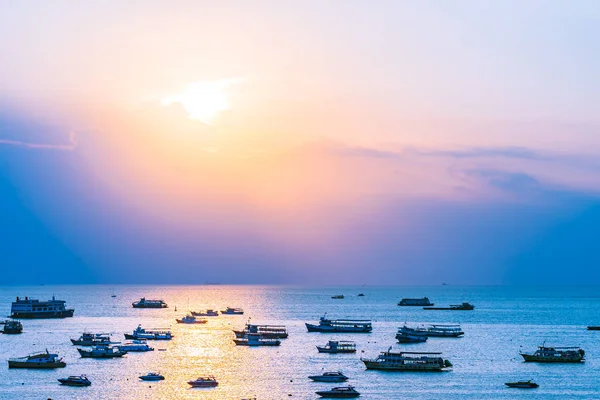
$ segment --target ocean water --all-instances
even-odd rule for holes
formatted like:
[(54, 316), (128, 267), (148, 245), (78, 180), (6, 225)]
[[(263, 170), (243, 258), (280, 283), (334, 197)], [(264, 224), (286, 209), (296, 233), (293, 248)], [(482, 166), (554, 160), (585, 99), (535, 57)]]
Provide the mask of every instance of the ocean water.
[[(344, 287), (322, 288), (238, 286), (83, 286), (0, 287), (0, 315), (8, 315), (14, 296), (28, 296), (44, 300), (54, 295), (75, 309), (75, 317), (59, 320), (24, 320), (24, 333), (20, 335), (0, 335), (0, 399), (238, 399), (254, 397), (258, 399), (317, 399), (316, 391), (337, 385), (311, 382), (306, 376), (329, 370), (342, 370), (365, 399), (600, 399), (600, 332), (585, 330), (587, 325), (600, 324), (600, 287), (469, 287), (447, 286), (425, 287)], [(166, 350), (143, 353), (130, 353), (121, 359), (98, 360), (81, 358), (68, 338), (77, 338), (83, 330), (112, 333), (114, 340), (124, 340), (123, 333), (133, 330), (139, 324), (148, 328), (170, 327), (175, 337), (170, 341), (151, 342), (154, 348)], [(439, 351), (454, 364), (453, 371), (442, 373), (413, 373), (366, 371), (359, 357), (373, 357), (390, 347), (411, 351)], [(290, 336), (278, 347), (249, 348), (234, 346), (232, 328), (242, 328), (249, 316), (256, 323), (287, 325)], [(399, 345), (394, 338), (396, 329), (404, 323), (460, 323), (466, 334), (461, 338), (431, 338), (424, 344)], [(532, 351), (544, 342), (557, 346), (581, 346), (586, 352), (587, 362), (580, 364), (545, 364), (523, 363), (518, 350)], [(330, 317), (372, 319), (374, 329), (371, 334), (337, 334), (307, 333), (304, 322), (317, 321), (326, 311)], [(46, 349), (64, 356), (67, 368), (47, 371), (8, 369), (6, 359)], [(222, 309), (228, 306), (242, 307), (247, 313), (242, 316), (219, 316), (202, 325), (177, 325), (174, 320), (189, 311), (210, 308)], [(437, 306), (468, 301), (477, 307), (467, 312), (427, 311), (418, 308), (396, 306), (399, 298), (428, 296)], [(315, 346), (333, 339), (356, 341), (358, 350), (356, 354), (319, 354)], [(164, 299), (171, 308), (161, 310), (133, 309), (130, 303), (143, 297)], [(94, 384), (86, 388), (63, 387), (58, 384), (57, 378), (86, 373)], [(185, 382), (202, 375), (214, 375), (219, 381), (218, 388), (192, 389)], [(531, 378), (541, 385), (537, 390), (506, 389), (504, 382)], [(160, 371), (167, 379), (156, 383), (140, 382), (137, 377), (149, 371)], [(334, 294), (345, 294), (344, 300), (330, 299)]]

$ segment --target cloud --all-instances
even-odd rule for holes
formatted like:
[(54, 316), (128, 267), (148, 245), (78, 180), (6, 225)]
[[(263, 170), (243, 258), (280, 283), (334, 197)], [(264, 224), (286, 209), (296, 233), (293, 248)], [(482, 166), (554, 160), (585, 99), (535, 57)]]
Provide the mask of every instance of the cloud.
[(29, 142), (20, 140), (4, 139), (0, 139), (0, 144), (4, 145), (8, 145), (27, 148), (32, 149), (37, 149), (60, 150), (71, 151), (76, 149), (78, 144), (77, 139), (77, 134), (75, 130), (71, 130), (68, 135), (68, 142), (64, 144), (59, 144), (37, 143)]

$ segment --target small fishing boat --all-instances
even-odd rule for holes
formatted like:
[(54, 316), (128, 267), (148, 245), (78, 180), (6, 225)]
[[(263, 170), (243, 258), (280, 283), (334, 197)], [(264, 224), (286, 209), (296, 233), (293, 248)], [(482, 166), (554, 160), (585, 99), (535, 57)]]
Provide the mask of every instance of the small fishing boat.
[(57, 354), (49, 353), (47, 349), (45, 353), (35, 353), (25, 357), (17, 358), (13, 358), (8, 360), (8, 368), (47, 369), (62, 368), (66, 366), (66, 364)]
[(330, 297), (333, 299), (343, 299), (345, 298), (344, 295), (335, 295)]
[(337, 341), (331, 340), (324, 346), (316, 346), (319, 353), (329, 353), (333, 354), (340, 353), (356, 353), (356, 346), (355, 342), (349, 341)]
[(62, 384), (60, 385), (80, 387), (89, 386), (93, 383), (84, 375), (79, 375), (81, 376), (70, 376), (67, 378), (61, 378), (57, 380)]
[(319, 319), (319, 325), (306, 323), (306, 325), (308, 332), (332, 332), (355, 333), (368, 333), (372, 331), (372, 325), (371, 320), (334, 320), (328, 319), (326, 315), (325, 315)]
[(221, 311), (221, 314), (230, 315), (243, 315), (244, 313), (243, 309), (241, 308), (237, 308), (227, 307), (225, 310)]
[(505, 383), (505, 385), (511, 388), (523, 388), (527, 389), (532, 388), (537, 388), (540, 386), (536, 383), (530, 380), (526, 381), (509, 382)]
[(21, 322), (17, 320), (6, 320), (6, 321), (1, 324), (3, 324), (3, 328), (1, 332), (5, 334), (18, 334), (22, 333), (23, 329), (23, 326)]
[(93, 347), (90, 349), (83, 349), (79, 348), (77, 349), (80, 354), (82, 358), (90, 358), (105, 359), (116, 358), (124, 356), (128, 352), (123, 350), (117, 346), (115, 347), (107, 345), (98, 345)]
[(585, 351), (577, 347), (553, 347), (539, 346), (535, 352), (531, 354), (520, 352), (521, 356), (524, 358), (525, 362), (554, 363), (578, 363), (584, 361)]
[(330, 390), (324, 391), (317, 391), (316, 394), (323, 398), (356, 398), (360, 396), (359, 392), (355, 390), (353, 386), (349, 386), (345, 387), (336, 387)]
[(207, 320), (205, 319), (196, 318), (195, 316), (191, 315), (187, 315), (175, 321), (178, 323), (187, 324), (203, 324), (207, 323)]
[(143, 297), (138, 301), (132, 303), (133, 308), (168, 308), (168, 305), (164, 301), (159, 299), (157, 300), (147, 299)]
[(70, 339), (73, 345), (82, 346), (92, 346), (106, 344), (111, 344), (110, 335), (102, 333), (97, 333), (83, 332), (81, 336), (77, 339)]
[(196, 312), (197, 311), (191, 311), (191, 314), (196, 317), (215, 317), (219, 315), (219, 312), (215, 310), (209, 309), (208, 310)]
[(470, 304), (471, 303), (464, 302), (461, 304), (455, 305), (451, 305), (448, 307), (423, 307), (424, 310), (442, 310), (459, 311), (470, 310), (474, 310), (475, 306)]
[(166, 379), (164, 377), (164, 376), (159, 373), (155, 372), (150, 372), (145, 375), (139, 376), (139, 379), (146, 381), (158, 381)]
[(319, 382), (344, 382), (350, 379), (341, 372), (337, 371), (334, 372), (326, 372), (320, 375), (316, 375), (310, 376), (308, 378), (314, 381)]
[(135, 339), (161, 340), (171, 340), (173, 336), (169, 330), (147, 330), (138, 325), (138, 327), (134, 330), (132, 334), (125, 333), (125, 338), (130, 340)]
[(154, 348), (148, 345), (146, 340), (142, 339), (128, 341), (124, 343), (117, 346), (120, 349), (127, 352), (141, 352), (154, 351)]
[(214, 387), (218, 386), (218, 381), (212, 376), (203, 376), (205, 377), (200, 377), (194, 380), (191, 380), (187, 382), (191, 386), (196, 388), (201, 387)]
[(435, 304), (430, 301), (428, 297), (425, 297), (421, 298), (403, 298), (398, 304), (398, 306), (432, 306)]
[(237, 338), (233, 339), (234, 343), (239, 346), (249, 346), (253, 347), (258, 346), (278, 346), (281, 344), (281, 340), (269, 338), (264, 338), (261, 334), (257, 333), (248, 333), (242, 338)]

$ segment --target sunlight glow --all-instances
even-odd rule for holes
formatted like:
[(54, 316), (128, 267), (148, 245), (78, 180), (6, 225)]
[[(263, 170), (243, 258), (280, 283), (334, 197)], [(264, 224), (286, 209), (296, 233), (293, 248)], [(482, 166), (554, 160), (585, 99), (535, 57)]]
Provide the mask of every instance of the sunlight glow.
[(238, 79), (227, 79), (216, 81), (201, 81), (190, 83), (186, 89), (180, 93), (163, 98), (161, 104), (165, 106), (169, 106), (176, 103), (181, 104), (187, 112), (190, 119), (195, 119), (212, 126), (219, 113), (230, 109), (228, 89), (235, 83), (239, 81)]

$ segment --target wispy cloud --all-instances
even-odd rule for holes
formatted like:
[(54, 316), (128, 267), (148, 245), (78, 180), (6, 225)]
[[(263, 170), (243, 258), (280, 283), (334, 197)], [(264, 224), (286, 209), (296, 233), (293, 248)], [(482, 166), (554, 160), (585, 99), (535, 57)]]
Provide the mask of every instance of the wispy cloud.
[(72, 151), (76, 149), (78, 144), (77, 139), (77, 134), (76, 130), (71, 130), (68, 135), (68, 142), (63, 144), (58, 144), (38, 143), (19, 140), (5, 139), (0, 139), (0, 145), (6, 145), (15, 146), (32, 149), (58, 150), (67, 151)]

